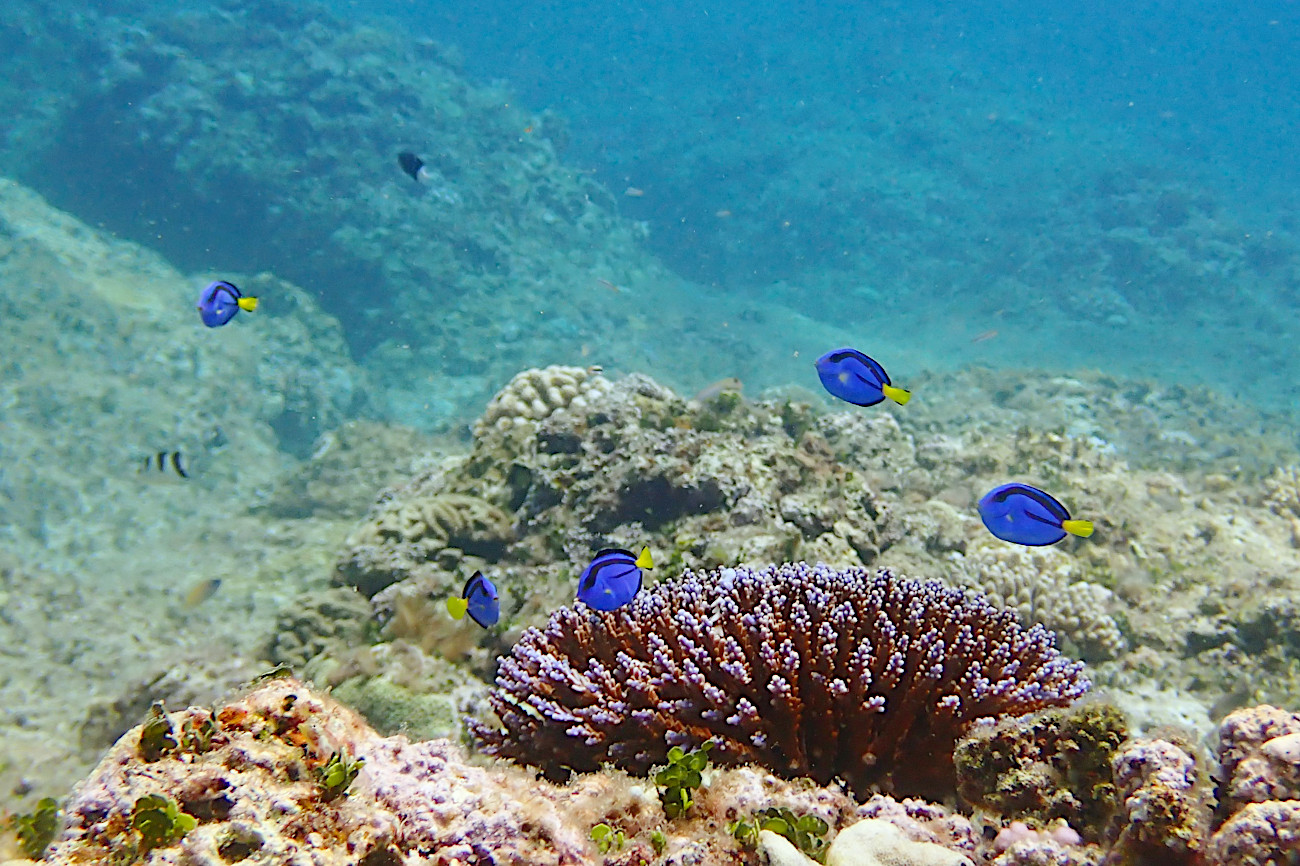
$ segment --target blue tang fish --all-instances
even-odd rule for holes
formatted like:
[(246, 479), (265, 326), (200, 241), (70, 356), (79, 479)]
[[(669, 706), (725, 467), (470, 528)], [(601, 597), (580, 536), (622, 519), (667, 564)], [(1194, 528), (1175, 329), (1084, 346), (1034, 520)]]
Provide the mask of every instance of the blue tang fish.
[(480, 626), (486, 628), (496, 624), (500, 617), (500, 608), (498, 592), (494, 584), (478, 570), (467, 581), (460, 597), (451, 597), (446, 600), (447, 609), (454, 619), (459, 620), (467, 614)]
[(248, 312), (254, 311), (258, 305), (258, 298), (243, 296), (241, 292), (233, 283), (223, 280), (213, 282), (202, 291), (197, 307), (203, 322), (209, 329), (225, 325), (241, 310)]
[(621, 549), (602, 549), (580, 575), (576, 598), (591, 607), (603, 611), (611, 611), (630, 603), (642, 586), (642, 569), (654, 567), (648, 547), (643, 549), (639, 556), (635, 556), (629, 551)]
[(857, 350), (846, 347), (833, 350), (821, 356), (814, 364), (824, 388), (835, 397), (858, 406), (872, 406), (887, 398), (901, 405), (906, 404), (911, 396), (909, 391), (893, 386), (887, 373), (877, 361)]
[(1072, 519), (1067, 509), (1057, 500), (1045, 492), (1029, 485), (1017, 483), (1010, 483), (996, 487), (979, 500), (978, 509), (982, 521), (992, 534), (1001, 539), (1026, 546), (1042, 546), (1057, 543), (1069, 535), (1088, 538), (1093, 532), (1093, 524), (1089, 521)]

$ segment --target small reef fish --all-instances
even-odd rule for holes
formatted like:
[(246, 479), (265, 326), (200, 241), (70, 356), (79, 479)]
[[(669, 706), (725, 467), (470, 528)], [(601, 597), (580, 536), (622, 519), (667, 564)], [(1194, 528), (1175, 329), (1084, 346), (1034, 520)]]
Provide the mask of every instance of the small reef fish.
[(705, 403), (710, 401), (724, 393), (728, 392), (741, 393), (743, 389), (743, 383), (737, 377), (727, 377), (711, 384), (701, 390), (691, 398), (691, 402)]
[(207, 286), (201, 293), (197, 307), (203, 322), (209, 329), (226, 325), (240, 310), (251, 312), (257, 309), (258, 301), (256, 297), (244, 296), (233, 283), (223, 280), (218, 280)]
[(184, 607), (188, 610), (194, 609), (213, 597), (221, 586), (222, 582), (221, 578), (209, 578), (195, 583), (186, 593), (184, 597)]
[(425, 170), (425, 164), (422, 159), (412, 152), (403, 151), (397, 155), (398, 163), (402, 170), (414, 180), (418, 183), (424, 182), (427, 178), (428, 174)]
[(602, 549), (580, 575), (576, 598), (596, 610), (611, 611), (630, 603), (642, 587), (642, 569), (653, 568), (653, 563), (649, 549), (644, 547), (639, 556), (634, 556), (630, 551), (621, 549)]
[(447, 598), (446, 605), (449, 613), (455, 620), (461, 620), (468, 613), (469, 617), (481, 627), (486, 628), (496, 624), (500, 617), (500, 608), (498, 591), (493, 583), (478, 570), (466, 582), (461, 596)]
[(139, 470), (139, 474), (146, 479), (189, 479), (190, 475), (183, 454), (179, 451), (160, 451), (153, 455), (143, 458)]
[(1089, 521), (1072, 519), (1066, 507), (1044, 491), (1026, 484), (1008, 483), (994, 488), (978, 501), (978, 510), (984, 524), (994, 536), (1010, 542), (1027, 546), (1042, 546), (1057, 543), (1069, 535), (1088, 538), (1093, 532), (1093, 524)]
[(989, 329), (978, 334), (969, 341), (973, 344), (976, 344), (988, 341), (994, 339), (999, 335), (999, 331), (996, 329)]
[(872, 406), (887, 398), (901, 405), (905, 405), (911, 396), (909, 391), (893, 386), (890, 378), (882, 366), (876, 361), (858, 350), (846, 347), (830, 351), (818, 358), (815, 364), (821, 383), (831, 395), (847, 402), (860, 406)]

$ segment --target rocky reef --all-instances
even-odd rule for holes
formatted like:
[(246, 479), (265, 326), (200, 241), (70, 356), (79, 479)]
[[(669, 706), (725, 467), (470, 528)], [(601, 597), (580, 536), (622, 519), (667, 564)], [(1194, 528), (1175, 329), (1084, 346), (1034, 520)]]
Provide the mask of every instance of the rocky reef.
[[(1140, 393), (1063, 407), (1046, 394), (1084, 386), (1030, 382), (1044, 405), (1038, 421), (1082, 430), (1000, 427), (977, 416), (962, 423), (922, 404), (900, 412), (827, 412), (809, 395), (796, 392), (755, 401), (725, 390), (702, 403), (687, 400), (642, 375), (615, 380), (573, 367), (524, 372), (501, 392), (465, 456), (449, 458), (384, 493), (340, 557), (334, 579), (369, 596), (388, 637), (472, 659), (487, 674), (491, 655), (574, 597), (575, 577), (596, 549), (650, 546), (665, 575), (755, 562), (812, 561), (839, 567), (893, 567), (904, 573), (977, 590), (1054, 631), (1065, 650), (1092, 663), (1099, 683), (1134, 697), (1128, 709), (1141, 718), (1210, 728), (1211, 707), (1224, 701), (1292, 701), (1300, 692), (1286, 668), (1292, 618), (1285, 601), (1300, 559), (1293, 544), (1292, 518), (1267, 467), (1287, 452), (1264, 442), (1260, 454), (1208, 456), (1206, 471), (1180, 473), (1149, 465), (1161, 444), (1156, 423), (1146, 426), (1131, 402)], [(989, 537), (972, 508), (979, 495), (1010, 476), (1048, 487), (1099, 526), (1096, 537), (1040, 550), (1023, 550)], [(475, 568), (491, 576), (503, 593), (503, 627), (469, 634), (437, 615), (437, 601), (457, 591)], [(1241, 667), (1257, 671), (1250, 696), (1237, 695)], [(1182, 703), (1150, 700), (1161, 689), (1183, 695)], [(1208, 440), (1220, 422), (1217, 411), (1199, 428)], [(1264, 594), (1250, 592), (1264, 574), (1277, 585)], [(1170, 611), (1186, 611), (1187, 628), (1173, 627)], [(1131, 461), (1101, 435), (1112, 430)], [(1035, 418), (1028, 399), (1018, 417)]]
[[(854, 866), (1088, 864), (1255, 866), (1285, 862), (1295, 851), (1295, 802), (1285, 780), (1294, 776), (1294, 755), (1267, 736), (1296, 725), (1269, 706), (1240, 712), (1224, 724), (1218, 756), (1223, 770), (1220, 807), (1227, 820), (1211, 822), (1212, 795), (1195, 749), (1158, 739), (1126, 738), (1122, 721), (1109, 710), (1050, 711), (1035, 723), (1037, 730), (1091, 732), (1088, 758), (1079, 764), (1067, 739), (1045, 740), (1025, 729), (1044, 757), (1076, 762), (1079, 771), (1058, 775), (1058, 792), (1085, 796), (1100, 784), (1110, 792), (1104, 809), (1070, 813), (1072, 817), (1011, 819), (1025, 810), (991, 811), (974, 774), (963, 781), (964, 812), (920, 800), (874, 795), (859, 803), (836, 787), (780, 780), (755, 768), (704, 769), (691, 784), (686, 810), (666, 810), (663, 783), (608, 769), (556, 785), (505, 763), (482, 764), (445, 739), (414, 743), (403, 736), (380, 737), (355, 713), (295, 680), (282, 677), (259, 684), (241, 698), (212, 707), (155, 713), (119, 741), (65, 803), (17, 821), (22, 852), (46, 863), (137, 862), (158, 864), (260, 862), (410, 866), (420, 864), (515, 863), (688, 866), (751, 863), (757, 846), (766, 862), (789, 866), (816, 862)], [(1029, 796), (1023, 803), (1036, 810), (1048, 801)], [(1258, 755), (1275, 762), (1249, 764)], [(1247, 788), (1265, 795), (1251, 800)]]

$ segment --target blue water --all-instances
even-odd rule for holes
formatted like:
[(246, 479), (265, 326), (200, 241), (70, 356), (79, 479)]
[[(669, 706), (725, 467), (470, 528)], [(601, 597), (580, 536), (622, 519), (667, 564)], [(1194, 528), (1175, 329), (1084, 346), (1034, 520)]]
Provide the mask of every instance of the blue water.
[[(375, 394), (367, 413), (433, 428), (464, 422), (518, 368), (589, 358), (616, 372), (647, 371), (684, 390), (733, 374), (756, 387), (811, 382), (807, 362), (832, 343), (868, 346), (906, 373), (976, 364), (1054, 370), (1088, 367), (1239, 392), (1266, 408), (1290, 409), (1296, 399), (1300, 248), (1295, 207), (1299, 8), (1294, 4), (1097, 3), (1070, 9), (1047, 3), (378, 3), (192, 3), (180, 23), (129, 0), (90, 9), (24, 7), (1, 33), (15, 95), (4, 106), (18, 118), (0, 167), (79, 218), (159, 251), (184, 271), (272, 272), (305, 287), (341, 323), (355, 358), (393, 390)], [(392, 156), (411, 147), (438, 162), (438, 179), (427, 191), (404, 186)], [(539, 176), (516, 178), (521, 162), (555, 153), (559, 191)], [(579, 228), (584, 196), (627, 242)], [(421, 88), (450, 79), (451, 113)], [(378, 29), (382, 39), (346, 33), (361, 23)], [(436, 395), (417, 394), (428, 380), (449, 383)], [(629, 289), (618, 297), (592, 288), (609, 284)], [(49, 85), (29, 106), (21, 94)], [(654, 257), (653, 274), (632, 247)]]
[[(1294, 55), (1300, 47), (1300, 9), (1293, 3), (1096, 3), (1063, 9), (1060, 4), (950, 3), (667, 3), (663, 4), (526, 2), (450, 10), (426, 3), (344, 5), (353, 14), (383, 14), (463, 50), (467, 69), (482, 79), (503, 79), (534, 107), (552, 107), (573, 121), (572, 160), (596, 167), (616, 189), (629, 180), (669, 185), (676, 203), (626, 202), (626, 212), (638, 217), (684, 216), (686, 178), (711, 180), (697, 196), (725, 184), (763, 185), (763, 162), (735, 160), (736, 150), (780, 162), (795, 138), (835, 125), (871, 137), (873, 118), (909, 114), (908, 102), (963, 107), (964, 112), (1032, 113), (1053, 124), (1083, 124), (1107, 147), (1128, 146), (1133, 156), (1236, 198), (1234, 208), (1290, 227), (1298, 165), (1292, 136), (1300, 110)], [(648, 162), (646, 155), (683, 147), (713, 150), (713, 176), (669, 158)], [(1037, 154), (1056, 170), (1096, 163), (1098, 156), (1081, 143), (1079, 150)], [(664, 251), (689, 242), (692, 227), (663, 219)], [(959, 120), (935, 118), (935, 135)], [(1033, 211), (1045, 202), (1022, 199), (1018, 206)], [(848, 163), (845, 175), (871, 169)], [(627, 175), (628, 163), (643, 173)]]
[[(1300, 44), (1300, 9), (1293, 3), (1100, 3), (1066, 7), (1045, 3), (608, 3), (530, 2), (447, 9), (427, 4), (348, 4), (349, 14), (381, 17), (461, 49), (467, 71), (481, 80), (505, 80), (522, 102), (566, 117), (571, 137), (565, 161), (590, 170), (616, 194), (622, 215), (649, 223), (649, 247), (679, 274), (717, 291), (778, 302), (825, 321), (857, 323), (862, 339), (886, 339), (904, 329), (926, 345), (916, 363), (941, 366), (978, 362), (1051, 367), (1090, 366), (1240, 389), (1272, 407), (1294, 403), (1297, 278), (1295, 191), (1300, 174), (1293, 138), (1300, 116), (1295, 58)], [(997, 342), (970, 351), (969, 338), (997, 329)]]

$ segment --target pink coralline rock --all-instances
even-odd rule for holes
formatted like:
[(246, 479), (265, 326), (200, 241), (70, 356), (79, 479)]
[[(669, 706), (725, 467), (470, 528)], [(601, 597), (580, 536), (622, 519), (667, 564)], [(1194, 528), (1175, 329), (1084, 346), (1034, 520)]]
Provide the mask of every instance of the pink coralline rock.
[(858, 819), (880, 819), (889, 821), (898, 827), (913, 841), (939, 844), (951, 850), (970, 855), (976, 850), (978, 836), (968, 819), (964, 816), (952, 813), (942, 806), (919, 799), (909, 798), (898, 800), (886, 795), (875, 794), (855, 811)]
[(1211, 813), (1206, 787), (1201, 780), (1195, 758), (1177, 744), (1162, 739), (1146, 739), (1127, 742), (1113, 760), (1114, 781), (1121, 800), (1121, 810), (1126, 819), (1114, 849), (1134, 861), (1173, 864), (1193, 862), (1208, 835)]
[(785, 808), (798, 815), (812, 814), (834, 827), (852, 822), (856, 801), (837, 785), (823, 786), (812, 785), (803, 780), (788, 781), (758, 767), (750, 766), (729, 770), (715, 771), (709, 775), (706, 785), (696, 792), (694, 809), (728, 822), (747, 817), (767, 808)]
[(1300, 714), (1266, 705), (1234, 711), (1220, 725), (1218, 750), (1220, 761), (1220, 793), (1219, 816), (1226, 819), (1247, 804), (1267, 801), (1300, 799), (1300, 735)]
[[(165, 740), (155, 737), (142, 749), (142, 727), (125, 734), (64, 806), (65, 827), (47, 853), (47, 862), (57, 864), (132, 862), (194, 866), (247, 862), (294, 866), (466, 866), (477, 864), (545, 866), (640, 866), (652, 862), (675, 866), (740, 866), (753, 858), (727, 829), (727, 823), (773, 807), (818, 816), (833, 828), (854, 822), (857, 803), (839, 787), (785, 780), (756, 767), (709, 770), (688, 815), (667, 821), (653, 784), (613, 770), (578, 775), (563, 786), (537, 779), (533, 772), (502, 762), (472, 763), (458, 746), (444, 739), (413, 743), (403, 736), (381, 737), (351, 710), (287, 677), (266, 682), (244, 697), (218, 709), (192, 708), (165, 716), (170, 728)], [(136, 802), (146, 795), (163, 795), (198, 824), (171, 844), (144, 851), (131, 819)], [(322, 772), (338, 754), (363, 763), (351, 783), (332, 791), (323, 784)], [(592, 827), (601, 822), (621, 834), (618, 844), (602, 854), (590, 837)]]
[(1300, 862), (1300, 714), (1265, 705), (1236, 711), (1225, 718), (1219, 729), (1219, 817), (1224, 821), (1206, 845), (1205, 862), (1209, 866), (1262, 866)]
[(1204, 866), (1281, 866), (1300, 862), (1300, 800), (1275, 800), (1248, 804), (1235, 813), (1211, 838), (1205, 849)]
[[(591, 825), (603, 820), (627, 825), (625, 853), (651, 855), (649, 841), (632, 838), (640, 826), (663, 816), (653, 790), (644, 791), (619, 774), (584, 775), (565, 788), (537, 782), (531, 774), (511, 768), (473, 766), (467, 763), (459, 748), (444, 739), (412, 744), (403, 737), (380, 737), (353, 712), (290, 679), (279, 679), (214, 713), (196, 708), (168, 715), (179, 745), (151, 763), (141, 758), (139, 727), (122, 738), (67, 803), (65, 828), (48, 852), (47, 862), (61, 864), (105, 862), (133, 854), (140, 840), (129, 820), (138, 797), (163, 793), (199, 822), (175, 844), (150, 851), (146, 862), (153, 864), (220, 864), (245, 859), (294, 866), (430, 864), (579, 864), (598, 857), (588, 836)], [(347, 793), (330, 798), (319, 782), (321, 768), (337, 753), (365, 760)], [(185, 734), (206, 718), (216, 722), (207, 741), (189, 740)]]
[(1100, 866), (1107, 861), (1100, 847), (1096, 845), (1069, 845), (1050, 839), (1024, 839), (1014, 843), (990, 862), (990, 866)]

